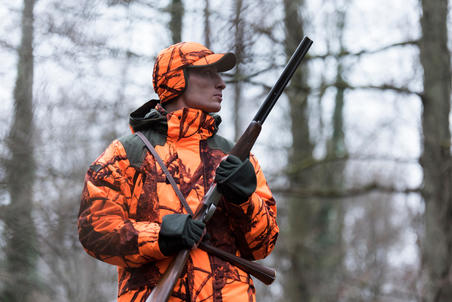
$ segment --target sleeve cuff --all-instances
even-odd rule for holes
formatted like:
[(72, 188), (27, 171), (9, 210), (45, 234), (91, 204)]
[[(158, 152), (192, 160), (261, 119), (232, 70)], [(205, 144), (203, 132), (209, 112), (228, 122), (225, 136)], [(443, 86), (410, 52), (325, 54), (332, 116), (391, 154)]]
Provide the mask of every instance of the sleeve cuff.
[(233, 214), (232, 216), (242, 217), (248, 215), (250, 206), (253, 202), (253, 198), (254, 193), (252, 194), (248, 200), (242, 203), (238, 204), (233, 203), (225, 200), (226, 207), (227, 207), (229, 212)]
[(151, 258), (156, 259), (163, 259), (167, 257), (161, 253), (158, 243), (158, 237), (160, 229), (160, 225), (156, 223), (142, 222), (137, 222), (134, 226), (138, 233), (138, 247), (140, 255)]

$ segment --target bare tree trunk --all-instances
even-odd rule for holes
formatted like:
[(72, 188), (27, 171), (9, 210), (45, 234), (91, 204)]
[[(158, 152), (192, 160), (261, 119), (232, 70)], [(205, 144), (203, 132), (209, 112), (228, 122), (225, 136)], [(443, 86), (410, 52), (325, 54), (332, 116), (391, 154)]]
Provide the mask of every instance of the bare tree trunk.
[[(342, 230), (343, 212), (342, 205), (336, 201), (324, 200), (315, 197), (307, 198), (290, 198), (288, 211), (289, 227), (288, 238), (285, 239), (290, 263), (284, 283), (286, 301), (337, 301), (339, 294), (338, 280), (342, 271), (343, 248), (342, 243)], [(306, 61), (294, 76), (287, 91), (290, 107), (292, 142), (291, 155), (288, 168), (291, 187), (296, 188), (308, 188), (323, 186), (338, 191), (343, 185), (343, 172), (345, 165), (342, 161), (326, 164), (316, 168), (302, 169), (303, 163), (312, 159), (314, 147), (310, 139), (308, 96), (310, 91), (307, 81), (308, 75)], [(303, 36), (303, 20), (299, 13), (302, 9), (304, 4), (303, 0), (294, 1), (284, 0), (286, 40), (286, 56), (290, 56)], [(333, 119), (333, 135), (328, 144), (328, 157), (334, 158), (343, 156), (345, 152), (343, 125), (344, 87), (337, 85), (336, 104)], [(337, 82), (341, 81), (342, 68), (339, 62), (337, 73)], [(339, 23), (338, 30), (342, 31)]]
[(210, 5), (209, 0), (205, 0), (204, 13), (204, 37), (205, 41), (204, 43), (207, 48), (210, 48), (211, 44), (210, 37), (211, 33), (210, 26)]
[(182, 0), (172, 0), (169, 6), (170, 18), (169, 24), (169, 28), (171, 32), (172, 37), (172, 41), (173, 43), (177, 43), (182, 41), (182, 28), (184, 13), (184, 6), (182, 2)]
[[(288, 218), (289, 224), (289, 231), (286, 239), (289, 258), (291, 262), (285, 277), (284, 285), (286, 301), (310, 301), (311, 293), (309, 287), (310, 272), (314, 270), (311, 252), (307, 246), (307, 241), (310, 236), (311, 219), (314, 210), (310, 201), (297, 199), (289, 200)], [(313, 146), (310, 141), (310, 135), (308, 117), (308, 105), (307, 101), (309, 90), (307, 84), (306, 64), (304, 64), (294, 75), (286, 91), (289, 100), (291, 125), (292, 143), (289, 165), (289, 178), (292, 187), (309, 187), (309, 174), (300, 170), (301, 162), (312, 157)], [(303, 24), (299, 12), (304, 2), (303, 0), (284, 0), (284, 20), (286, 35), (285, 56), (290, 57), (303, 36)]]
[[(337, 200), (327, 199), (318, 201), (321, 205), (318, 214), (318, 226), (320, 230), (316, 242), (319, 257), (317, 270), (319, 275), (319, 284), (315, 291), (315, 295), (318, 301), (335, 301), (339, 300), (341, 285), (339, 280), (343, 280), (344, 272), (343, 260), (345, 252), (342, 238), (344, 218), (344, 205), (342, 200)], [(346, 150), (344, 130), (344, 118), (343, 114), (344, 106), (344, 97), (345, 89), (343, 75), (343, 65), (340, 55), (337, 59), (336, 82), (336, 90), (335, 105), (332, 120), (333, 131), (332, 136), (327, 143), (327, 158), (342, 158), (346, 156)], [(344, 188), (344, 181), (346, 161), (326, 161), (322, 170), (324, 187), (341, 192)], [(340, 46), (339, 54), (344, 50), (342, 37), (345, 23), (345, 11), (340, 10), (335, 13), (338, 19), (337, 26), (338, 38)], [(326, 280), (330, 282), (321, 282)]]
[[(308, 104), (307, 100), (309, 91), (307, 80), (306, 63), (294, 75), (287, 92), (290, 104), (290, 110), (292, 125), (293, 146), (292, 159), (292, 163), (299, 163), (303, 160), (312, 156), (313, 146), (309, 139), (310, 135), (308, 119)], [(286, 43), (285, 50), (287, 58), (290, 58), (304, 34), (302, 20), (298, 13), (300, 7), (304, 4), (304, 0), (291, 1), (289, 0), (284, 0), (285, 16), (284, 20), (286, 31)]]
[(6, 268), (7, 279), (0, 297), (0, 301), (19, 302), (33, 301), (32, 294), (37, 288), (36, 263), (38, 253), (36, 246), (36, 231), (32, 216), (33, 210), (33, 186), (35, 178), (35, 165), (33, 151), (33, 67), (34, 63), (33, 52), (33, 25), (34, 19), (33, 12), (35, 0), (25, 0), (22, 18), (22, 37), (18, 52), (19, 57), (18, 61), (17, 78), (14, 91), (14, 116), (8, 140), (8, 146), (10, 153), (10, 158), (6, 166), (7, 184), (11, 200), (4, 214)]
[(233, 21), (234, 31), (234, 52), (237, 58), (237, 65), (235, 69), (234, 76), (235, 79), (234, 88), (233, 119), (234, 123), (234, 140), (238, 139), (241, 133), (241, 118), (240, 111), (241, 107), (242, 89), (242, 84), (240, 79), (242, 76), (242, 71), (240, 65), (241, 61), (242, 63), (245, 50), (244, 39), (244, 27), (242, 19), (243, 4), (243, 0), (234, 0), (234, 11), (235, 13)]
[(426, 301), (452, 301), (452, 276), (451, 272), (452, 260), (452, 236), (451, 221), (452, 217), (451, 174), (451, 158), (450, 149), (451, 139), (449, 119), (451, 86), (450, 55), (447, 45), (447, 24), (448, 0), (433, 1), (427, 0), (421, 0), (423, 16), (421, 18), (422, 35), (420, 46), (420, 58), (424, 71), (424, 84), (422, 124), (423, 132), (423, 151), (420, 161), (424, 173), (422, 194), (425, 202), (425, 237), (423, 241), (423, 263), (428, 281)]

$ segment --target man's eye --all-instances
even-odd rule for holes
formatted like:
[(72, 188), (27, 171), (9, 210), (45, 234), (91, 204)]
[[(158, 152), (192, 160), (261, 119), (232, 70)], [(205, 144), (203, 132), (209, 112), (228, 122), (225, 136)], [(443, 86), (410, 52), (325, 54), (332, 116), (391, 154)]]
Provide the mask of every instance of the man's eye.
[(203, 70), (201, 69), (194, 72), (197, 72), (195, 73), (202, 77), (208, 78), (215, 77), (216, 73), (217, 75), (216, 71), (210, 70), (211, 69), (207, 69)]

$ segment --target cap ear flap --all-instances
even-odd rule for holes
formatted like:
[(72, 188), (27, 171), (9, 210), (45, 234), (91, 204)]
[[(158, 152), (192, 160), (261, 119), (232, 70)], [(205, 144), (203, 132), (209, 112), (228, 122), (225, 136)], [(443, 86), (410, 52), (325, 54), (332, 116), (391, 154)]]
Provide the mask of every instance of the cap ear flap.
[(178, 96), (182, 95), (186, 88), (187, 78), (188, 78), (185, 73), (184, 68), (177, 70), (166, 74), (162, 79), (158, 81), (157, 86), (157, 91), (156, 91), (159, 96), (161, 103), (163, 103)]

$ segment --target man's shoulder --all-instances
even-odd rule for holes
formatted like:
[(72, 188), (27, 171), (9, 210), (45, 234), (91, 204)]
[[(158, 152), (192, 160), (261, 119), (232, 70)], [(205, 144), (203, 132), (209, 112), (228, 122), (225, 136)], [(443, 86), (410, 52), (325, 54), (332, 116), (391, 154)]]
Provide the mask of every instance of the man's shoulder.
[(208, 139), (207, 138), (208, 146), (212, 149), (218, 149), (226, 153), (228, 153), (232, 150), (233, 144), (231, 141), (222, 136), (218, 134), (216, 134), (214, 135)]
[[(128, 158), (131, 165), (137, 167), (141, 166), (144, 160), (146, 152), (144, 143), (141, 139), (136, 133), (132, 133), (118, 138), (118, 141), (122, 144), (124, 148)], [(142, 132), (150, 142), (151, 142), (152, 146), (160, 145), (164, 145), (166, 140), (166, 136), (157, 131), (147, 130)]]

